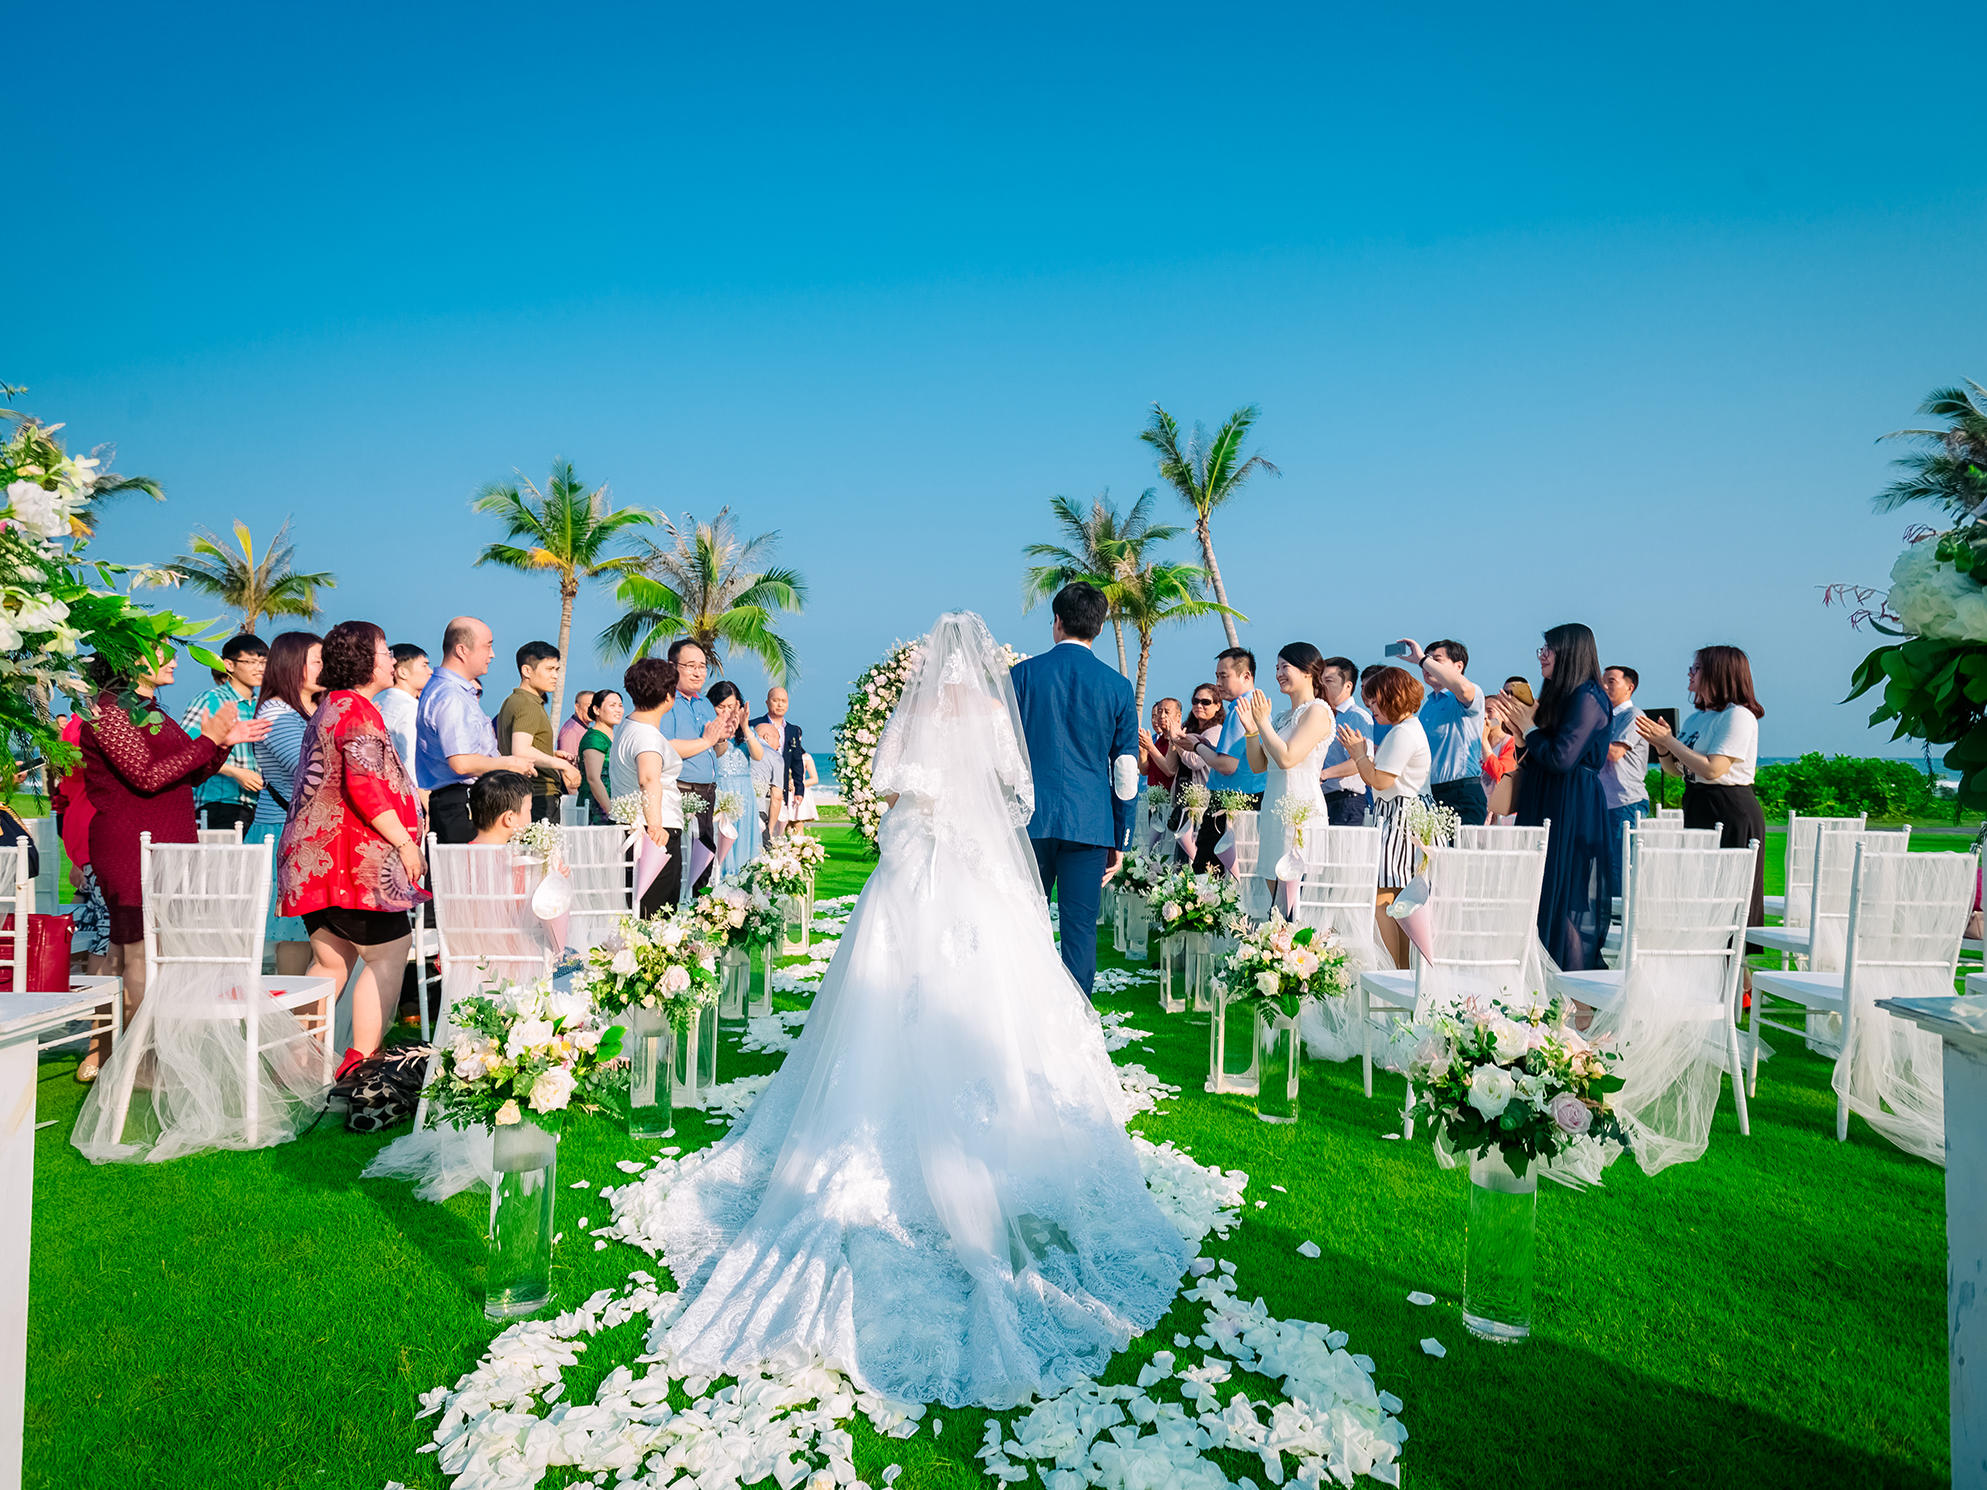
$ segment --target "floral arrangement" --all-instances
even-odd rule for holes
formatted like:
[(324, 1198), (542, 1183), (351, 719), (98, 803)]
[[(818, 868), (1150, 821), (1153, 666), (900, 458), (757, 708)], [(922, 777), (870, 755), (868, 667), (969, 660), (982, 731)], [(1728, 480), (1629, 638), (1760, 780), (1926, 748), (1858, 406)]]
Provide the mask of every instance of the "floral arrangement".
[(1188, 821), (1197, 824), (1203, 820), (1212, 803), (1212, 796), (1207, 786), (1199, 782), (1191, 782), (1181, 789), (1180, 798), (1185, 817)]
[(1213, 793), (1213, 803), (1216, 809), (1226, 815), (1238, 814), (1254, 810), (1251, 794), (1232, 789), (1224, 789)]
[(1197, 874), (1185, 866), (1163, 876), (1145, 895), (1162, 935), (1183, 932), (1226, 933), (1239, 911), (1239, 891), (1234, 879), (1209, 872)]
[(787, 831), (782, 841), (785, 848), (800, 864), (811, 875), (825, 863), (828, 856), (825, 844), (803, 830), (797, 828)]
[(1142, 899), (1168, 874), (1172, 860), (1143, 850), (1134, 850), (1123, 856), (1112, 886), (1120, 892)]
[[(853, 683), (843, 721), (835, 730), (836, 778), (852, 825), (874, 849), (885, 805), (872, 788), (875, 751), (889, 719), (922, 661), (922, 640), (897, 643)], [(1024, 658), (1012, 648), (1002, 646), (1010, 668)]]
[[(0, 734), (24, 741), (53, 767), (71, 766), (79, 752), (61, 740), (54, 715), (58, 695), (87, 710), (97, 692), (79, 668), (79, 653), (91, 652), (121, 674), (169, 656), (176, 642), (187, 642), (196, 661), (218, 668), (220, 660), (196, 642), (207, 629), (168, 612), (148, 613), (112, 587), (121, 575), (133, 586), (177, 584), (173, 570), (113, 564), (83, 557), (92, 535), (92, 502), (118, 491), (141, 490), (159, 498), (158, 484), (148, 478), (119, 476), (105, 469), (114, 453), (108, 446), (81, 457), (66, 454), (58, 437), (62, 425), (46, 425), (14, 409), (0, 407), (0, 419), (15, 426), (0, 448), (0, 637)], [(157, 728), (164, 716), (132, 694), (128, 704), (141, 727)], [(22, 392), (0, 385), (0, 397)]]
[(1247, 931), (1225, 962), (1227, 985), (1240, 996), (1258, 1000), (1288, 1018), (1295, 1018), (1305, 997), (1336, 997), (1349, 991), (1353, 975), (1346, 950), (1334, 933), (1307, 926), (1298, 927), (1274, 914), (1269, 922)]
[(735, 822), (741, 818), (745, 810), (745, 800), (742, 794), (735, 790), (727, 790), (716, 793), (713, 809), (715, 815), (726, 817)]
[[(1304, 845), (1304, 837), (1307, 827), (1319, 818), (1318, 803), (1294, 794), (1281, 796), (1276, 803), (1277, 816), (1292, 836), (1293, 842), (1300, 847)], [(1443, 808), (1438, 810), (1450, 812), (1451, 816), (1456, 816), (1452, 809)]]
[(766, 846), (760, 855), (747, 865), (741, 876), (741, 883), (775, 901), (784, 898), (800, 898), (806, 895), (811, 875), (810, 868), (797, 844), (806, 835), (786, 835)]
[(615, 935), (587, 952), (581, 974), (593, 1006), (608, 1014), (620, 1014), (633, 1007), (662, 1008), (679, 1028), (705, 1006), (716, 1002), (720, 991), (713, 950), (698, 933), (693, 911), (679, 911), (650, 918), (622, 917)]
[(514, 856), (552, 861), (559, 858), (562, 846), (562, 836), (559, 824), (548, 819), (534, 819), (516, 832), (509, 843)]
[(694, 900), (687, 909), (702, 940), (713, 948), (722, 949), (772, 940), (783, 933), (784, 921), (775, 902), (762, 891), (757, 891), (735, 879), (727, 879)]
[(1169, 814), (1172, 800), (1170, 789), (1154, 786), (1148, 788), (1144, 795), (1145, 804), (1148, 812), (1156, 814)]
[(594, 1110), (607, 1079), (602, 1068), (619, 1054), (622, 1030), (602, 1027), (584, 995), (557, 991), (548, 981), (529, 985), (501, 985), (490, 992), (455, 1000), (450, 1015), (457, 1032), (453, 1043), (440, 1051), (436, 1072), (425, 1092), (434, 1112), (459, 1128), (475, 1125), (508, 1126), (524, 1121), (527, 1111), (540, 1127), (556, 1128), (569, 1107)]
[(645, 819), (643, 798), (641, 792), (633, 791), (613, 797), (609, 806), (609, 815), (614, 822), (629, 827), (641, 827)]
[(1401, 812), (1407, 833), (1425, 849), (1453, 845), (1461, 825), (1460, 815), (1455, 809), (1423, 798), (1409, 798)]
[(1469, 1000), (1414, 1027), (1420, 1041), (1409, 1062), (1409, 1078), (1417, 1096), (1412, 1116), (1435, 1127), (1438, 1145), (1479, 1156), (1499, 1147), (1513, 1172), (1522, 1176), (1530, 1161), (1551, 1159), (1578, 1140), (1622, 1140), (1622, 1130), (1606, 1099), (1624, 1083), (1611, 1069), (1615, 1056), (1594, 1046), (1566, 1023), (1562, 1001), (1522, 1003), (1493, 998)]

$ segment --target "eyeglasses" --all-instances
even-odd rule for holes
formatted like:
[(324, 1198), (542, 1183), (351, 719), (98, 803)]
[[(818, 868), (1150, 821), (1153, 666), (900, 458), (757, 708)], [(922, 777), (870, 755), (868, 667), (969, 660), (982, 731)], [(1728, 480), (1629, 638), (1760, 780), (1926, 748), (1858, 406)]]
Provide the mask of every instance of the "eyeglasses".
[(1543, 660), (1553, 655), (1553, 650), (1551, 646), (1547, 645), (1542, 645), (1536, 649), (1536, 655), (1538, 659)]
[(1699, 664), (1693, 661), (1688, 667), (1686, 675), (1695, 676), (1699, 674), (1701, 670)]

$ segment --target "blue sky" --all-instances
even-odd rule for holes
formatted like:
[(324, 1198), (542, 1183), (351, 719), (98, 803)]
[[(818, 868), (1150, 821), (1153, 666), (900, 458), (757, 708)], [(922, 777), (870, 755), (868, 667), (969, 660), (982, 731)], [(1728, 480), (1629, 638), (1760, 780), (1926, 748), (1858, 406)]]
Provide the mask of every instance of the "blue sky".
[[(1875, 443), (1934, 385), (1987, 375), (1982, 349), (1987, 174), (1968, 88), (1945, 68), (1987, 42), (1987, 12), (1915, 17), (1894, 7), (1373, 7), (754, 8), (749, 15), (634, 6), (54, 7), (21, 38), (47, 73), (0, 96), (16, 181), (0, 379), (31, 386), (23, 405), (167, 483), (169, 502), (116, 507), (98, 549), (126, 560), (169, 558), (195, 525), (294, 523), (302, 562), (339, 575), (327, 620), (362, 615), (429, 646), (458, 610), (491, 618), (503, 650), (557, 628), (551, 583), (470, 567), (494, 531), (466, 505), (480, 484), (567, 457), (620, 501), (706, 515), (729, 503), (750, 533), (776, 528), (813, 594), (789, 632), (803, 656), (795, 713), (822, 749), (851, 676), (947, 606), (975, 607), (1024, 651), (1046, 644), (1047, 613), (1019, 614), (1020, 547), (1046, 534), (1050, 495), (1133, 497), (1157, 478), (1136, 433), (1155, 398), (1188, 422), (1260, 403), (1259, 447), (1283, 468), (1217, 517), (1216, 552), (1259, 652), (1298, 638), (1366, 662), (1398, 634), (1462, 636), (1487, 680), (1529, 671), (1541, 629), (1578, 618), (1645, 677), (1644, 702), (1676, 703), (1691, 648), (1730, 641), (1751, 651), (1765, 704), (1762, 751), (1891, 749), (1838, 699), (1871, 638), (1818, 604), (1825, 582), (1884, 579), (1906, 520), (1869, 511), (1893, 451)], [(1163, 635), (1153, 682), (1177, 694), (1205, 676), (1221, 635), (1210, 621)], [(617, 673), (591, 654), (608, 600), (590, 593), (578, 612), (581, 682)]]

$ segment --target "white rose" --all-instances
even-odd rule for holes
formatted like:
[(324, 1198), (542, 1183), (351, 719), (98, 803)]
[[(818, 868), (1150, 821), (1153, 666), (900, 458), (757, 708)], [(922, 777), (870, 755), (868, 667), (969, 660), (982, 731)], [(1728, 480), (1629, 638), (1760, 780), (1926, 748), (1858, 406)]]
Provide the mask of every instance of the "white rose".
[(458, 1045), (455, 1057), (454, 1074), (460, 1081), (472, 1083), (479, 1080), (486, 1074), (487, 1066), (483, 1053), (476, 1049), (464, 1050)]
[(1266, 997), (1276, 996), (1280, 992), (1282, 979), (1280, 974), (1273, 970), (1266, 970), (1257, 974), (1255, 981), (1259, 992)]
[(535, 1079), (530, 1095), (530, 1104), (533, 1110), (541, 1113), (561, 1110), (566, 1107), (576, 1086), (575, 1078), (566, 1067), (554, 1067), (542, 1073)]
[(681, 993), (690, 987), (691, 979), (687, 970), (680, 966), (672, 966), (665, 973), (661, 981), (661, 988), (666, 993)]
[(1512, 1062), (1522, 1057), (1530, 1047), (1529, 1026), (1506, 1019), (1497, 1019), (1490, 1027), (1494, 1042), (1494, 1052), (1499, 1062)]
[(515, 1099), (506, 1101), (499, 1109), (495, 1117), (495, 1123), (500, 1126), (517, 1124), (521, 1119), (521, 1113), (519, 1105)]
[(729, 925), (733, 928), (741, 927), (745, 922), (747, 915), (746, 907), (736, 904), (729, 912), (726, 918)]
[(1500, 1066), (1482, 1066), (1473, 1071), (1470, 1078), (1468, 1101), (1485, 1119), (1495, 1119), (1503, 1113), (1515, 1092), (1516, 1084), (1511, 1073)]
[(1180, 905), (1175, 901), (1168, 901), (1162, 907), (1162, 919), (1170, 921), (1179, 919), (1182, 913)]
[(597, 1049), (604, 1033), (599, 1029), (590, 1027), (575, 1032), (572, 1038), (574, 1045), (580, 1050), (589, 1052)]
[(674, 921), (670, 921), (661, 928), (658, 939), (663, 948), (673, 949), (679, 946), (684, 939), (685, 931), (683, 927)]
[(555, 1029), (550, 1021), (538, 1018), (528, 1018), (520, 1021), (512, 1027), (505, 1044), (505, 1052), (514, 1059), (530, 1048), (543, 1045), (555, 1038)]
[(610, 966), (614, 973), (621, 976), (632, 976), (639, 970), (636, 954), (632, 948), (625, 947), (614, 954)]

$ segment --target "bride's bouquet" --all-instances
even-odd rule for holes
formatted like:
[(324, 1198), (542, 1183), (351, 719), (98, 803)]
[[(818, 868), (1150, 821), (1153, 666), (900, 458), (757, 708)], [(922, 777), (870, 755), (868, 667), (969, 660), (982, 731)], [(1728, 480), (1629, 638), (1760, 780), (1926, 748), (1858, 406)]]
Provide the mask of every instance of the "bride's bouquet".
[(440, 1051), (436, 1072), (425, 1093), (435, 1112), (458, 1128), (476, 1125), (509, 1126), (527, 1120), (554, 1130), (569, 1107), (594, 1110), (606, 1081), (602, 1068), (619, 1054), (622, 1030), (602, 1027), (584, 995), (556, 991), (548, 981), (532, 985), (501, 985), (490, 992), (454, 1000), (449, 1016), (457, 1031), (454, 1042)]
[(1343, 995), (1350, 987), (1353, 974), (1345, 948), (1331, 931), (1295, 926), (1275, 914), (1270, 921), (1247, 932), (1225, 962), (1227, 987), (1237, 996), (1255, 1000), (1286, 1018), (1295, 1018), (1305, 999)]
[(1187, 867), (1162, 876), (1145, 895), (1162, 937), (1180, 932), (1226, 933), (1239, 909), (1239, 889), (1232, 878), (1211, 873), (1197, 874)]
[(1496, 1147), (1513, 1173), (1522, 1177), (1531, 1161), (1551, 1160), (1579, 1141), (1623, 1141), (1623, 1132), (1607, 1098), (1625, 1083), (1612, 1070), (1615, 1054), (1595, 1047), (1565, 1021), (1563, 1002), (1535, 1003), (1471, 998), (1414, 1026), (1420, 1042), (1409, 1063), (1409, 1080), (1417, 1097), (1412, 1117), (1435, 1127), (1438, 1152), (1484, 1155)]
[(679, 1029), (707, 1005), (715, 1004), (720, 990), (713, 949), (697, 932), (694, 908), (647, 919), (623, 916), (614, 935), (588, 952), (576, 983), (583, 977), (586, 995), (603, 1014), (618, 1015), (636, 1007), (664, 1010)]

